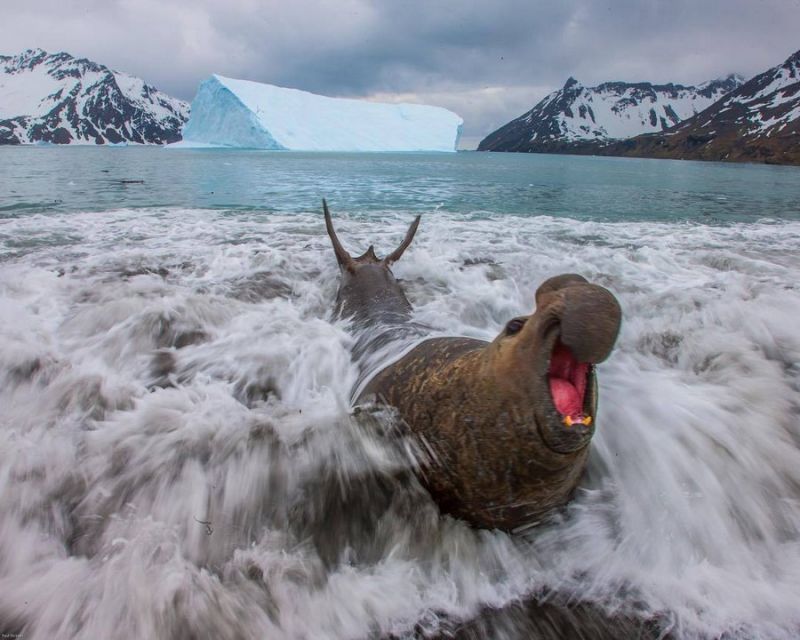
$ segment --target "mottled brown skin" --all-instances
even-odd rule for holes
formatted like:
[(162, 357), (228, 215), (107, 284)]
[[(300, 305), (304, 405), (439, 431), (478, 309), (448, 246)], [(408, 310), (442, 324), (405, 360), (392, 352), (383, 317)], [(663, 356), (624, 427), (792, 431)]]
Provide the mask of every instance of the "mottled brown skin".
[[(613, 347), (620, 325), (620, 308), (612, 293), (573, 273), (549, 279), (536, 291), (536, 310), (533, 315), (512, 319), (492, 343), (461, 337), (427, 339), (370, 379), (360, 390), (356, 403), (375, 402), (392, 406), (431, 454), (431, 462), (424, 470), (424, 481), (442, 509), (477, 526), (513, 530), (533, 525), (544, 515), (567, 502), (583, 473), (595, 424), (567, 426), (553, 404), (548, 381), (550, 357), (556, 344), (566, 345), (578, 361), (595, 364), (605, 359)], [(376, 262), (361, 263), (337, 251), (343, 274), (337, 305), (341, 312), (354, 318), (357, 330), (368, 336), (380, 336), (374, 325), (386, 320), (387, 331), (410, 321), (411, 307), (387, 265)], [(591, 366), (584, 403), (584, 413), (595, 418), (597, 401), (596, 380)], [(329, 230), (336, 249), (338, 243), (325, 206)], [(414, 232), (410, 231), (402, 248), (408, 247)]]

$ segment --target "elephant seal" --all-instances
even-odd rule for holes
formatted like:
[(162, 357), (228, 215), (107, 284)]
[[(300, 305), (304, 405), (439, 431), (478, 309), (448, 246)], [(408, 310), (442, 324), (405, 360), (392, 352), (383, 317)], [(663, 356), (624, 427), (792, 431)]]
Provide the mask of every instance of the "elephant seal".
[[(595, 365), (608, 357), (618, 336), (622, 309), (612, 293), (576, 274), (563, 274), (544, 281), (535, 293), (535, 313), (510, 319), (492, 343), (465, 337), (425, 338), (392, 363), (375, 372), (366, 367), (366, 378), (356, 385), (355, 405), (374, 403), (393, 407), (414, 435), (422, 441), (432, 457), (423, 470), (423, 482), (442, 510), (479, 527), (516, 531), (526, 528), (569, 500), (586, 466), (590, 441), (595, 429), (598, 394)], [(399, 248), (380, 260), (371, 245), (363, 255), (353, 258), (339, 241), (326, 203), (323, 199), (325, 223), (342, 274), (335, 307), (338, 313), (351, 319), (356, 336), (355, 355), (360, 364), (367, 361), (370, 353), (405, 336), (423, 338), (427, 328), (412, 322), (412, 307), (390, 269), (412, 242), (421, 218), (416, 218)]]

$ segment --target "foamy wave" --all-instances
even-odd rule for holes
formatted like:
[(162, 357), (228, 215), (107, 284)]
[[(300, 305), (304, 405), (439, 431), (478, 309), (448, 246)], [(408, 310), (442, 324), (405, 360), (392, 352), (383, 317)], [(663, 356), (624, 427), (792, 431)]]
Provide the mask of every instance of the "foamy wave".
[[(679, 636), (794, 637), (800, 627), (800, 426), (800, 294), (800, 222), (719, 226), (655, 223), (604, 223), (540, 217), (428, 214), (412, 247), (395, 269), (416, 309), (416, 319), (442, 333), (491, 339), (511, 316), (531, 311), (536, 285), (556, 273), (577, 272), (614, 290), (625, 312), (618, 350), (600, 369), (600, 412), (589, 472), (569, 509), (525, 539), (475, 530), (440, 514), (412, 475), (423, 453), (392, 426), (391, 415), (350, 415), (349, 393), (357, 378), (347, 325), (330, 316), (338, 275), (320, 216), (149, 209), (27, 217), (3, 221), (0, 283), (0, 630), (25, 631), (26, 637), (196, 636), (347, 637), (439, 632), (490, 608), (502, 608), (536, 593), (590, 603), (607, 613), (655, 617)], [(397, 245), (412, 215), (388, 212), (367, 218), (337, 217), (339, 235), (355, 251), (374, 243), (379, 254)], [(509, 617), (495, 631), (525, 637), (533, 621)]]

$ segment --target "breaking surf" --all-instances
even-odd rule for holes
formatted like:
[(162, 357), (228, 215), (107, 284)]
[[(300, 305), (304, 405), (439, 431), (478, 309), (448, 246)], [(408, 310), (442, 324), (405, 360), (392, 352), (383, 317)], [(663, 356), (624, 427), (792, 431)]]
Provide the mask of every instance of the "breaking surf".
[[(617, 351), (601, 366), (599, 420), (587, 473), (569, 507), (523, 536), (476, 530), (439, 512), (412, 473), (427, 453), (384, 413), (351, 415), (349, 395), (359, 376), (347, 324), (331, 314), (338, 276), (320, 213), (271, 214), (174, 208), (146, 208), (27, 216), (4, 221), (0, 261), (0, 621), (3, 630), (32, 637), (372, 637), (488, 634), (500, 637), (544, 637), (558, 623), (609, 634), (624, 628), (677, 637), (795, 637), (800, 629), (800, 430), (799, 258), (800, 223), (767, 221), (718, 227), (666, 222), (593, 222), (543, 216), (428, 214), (412, 247), (394, 269), (415, 309), (414, 320), (440, 334), (492, 339), (509, 318), (531, 311), (536, 285), (555, 273), (577, 272), (615, 292), (625, 315)], [(340, 213), (336, 227), (349, 246), (388, 251), (402, 239), (413, 212), (386, 211), (354, 218)]]

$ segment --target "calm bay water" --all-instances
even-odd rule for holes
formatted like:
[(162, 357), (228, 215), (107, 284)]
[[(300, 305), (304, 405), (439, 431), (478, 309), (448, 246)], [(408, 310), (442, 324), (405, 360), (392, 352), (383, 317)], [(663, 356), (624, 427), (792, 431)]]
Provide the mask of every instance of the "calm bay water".
[[(36, 638), (154, 637), (275, 638), (462, 637), (551, 638), (583, 632), (584, 637), (795, 638), (800, 634), (800, 224), (800, 169), (787, 167), (505, 154), (357, 155), (33, 147), (0, 149), (0, 631)], [(525, 537), (475, 530), (441, 514), (408, 471), (418, 464), (416, 444), (393, 436), (387, 416), (352, 417), (348, 397), (359, 374), (350, 357), (353, 340), (347, 324), (330, 315), (339, 275), (319, 211), (322, 196), (329, 200), (344, 244), (358, 253), (374, 242), (380, 255), (398, 244), (414, 214), (424, 214), (418, 237), (394, 271), (402, 279), (418, 319), (438, 333), (492, 339), (509, 318), (532, 311), (535, 286), (556, 273), (577, 272), (613, 290), (623, 306), (624, 322), (616, 352), (599, 368), (600, 410), (588, 473), (570, 506)]]
[(0, 216), (40, 212), (92, 211), (134, 207), (181, 207), (272, 212), (315, 211), (324, 195), (342, 211), (360, 214), (390, 209), (421, 212), (482, 213), (564, 216), (576, 219), (605, 220), (695, 221), (717, 223), (765, 219), (800, 220), (798, 197), (800, 170), (796, 167), (517, 154), (460, 153), (456, 154), (332, 154), (196, 151), (143, 148), (0, 148)]

